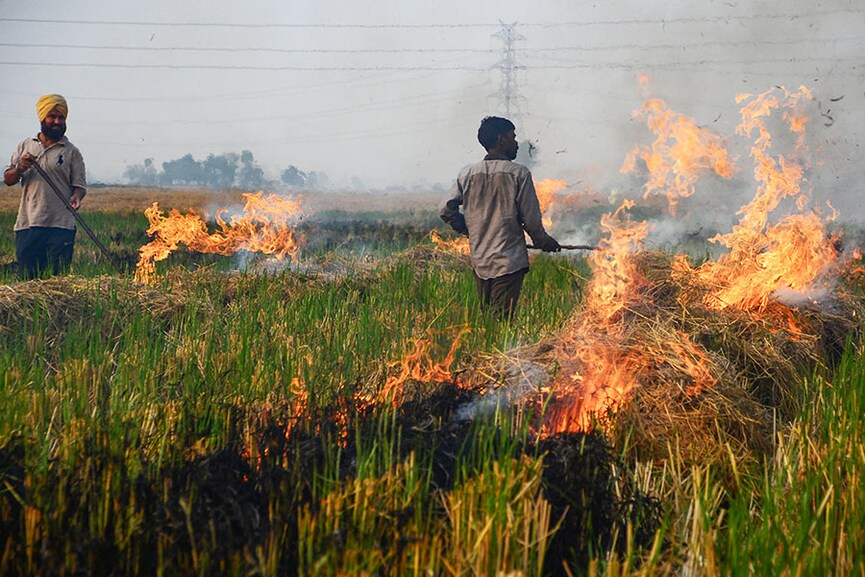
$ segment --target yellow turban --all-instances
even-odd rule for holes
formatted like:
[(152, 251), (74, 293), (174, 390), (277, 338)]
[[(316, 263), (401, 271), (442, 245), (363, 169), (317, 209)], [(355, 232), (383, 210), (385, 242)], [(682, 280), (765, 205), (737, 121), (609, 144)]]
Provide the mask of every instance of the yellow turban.
[(40, 97), (37, 102), (36, 107), (37, 115), (40, 122), (42, 122), (49, 113), (56, 108), (60, 112), (66, 117), (68, 113), (68, 106), (64, 97), (58, 94), (48, 94)]

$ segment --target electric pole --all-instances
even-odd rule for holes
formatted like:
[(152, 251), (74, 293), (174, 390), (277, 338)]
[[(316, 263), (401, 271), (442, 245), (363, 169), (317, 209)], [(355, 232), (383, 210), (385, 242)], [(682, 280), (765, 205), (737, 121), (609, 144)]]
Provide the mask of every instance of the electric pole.
[[(516, 43), (526, 38), (516, 32), (517, 22), (508, 24), (500, 21), (502, 29), (493, 36), (503, 41), (502, 56), (497, 66), (501, 73), (501, 82), (499, 92), (500, 105), (506, 116), (518, 125), (522, 125), (521, 102), (525, 100), (519, 93), (517, 79), (517, 71), (526, 68), (517, 64), (516, 51)], [(518, 154), (517, 161), (531, 168), (536, 163), (537, 147), (536, 143), (529, 139), (525, 139), (521, 144)]]
[(517, 64), (515, 42), (526, 39), (516, 31), (517, 22), (508, 24), (500, 21), (502, 29), (493, 36), (501, 39), (503, 43), (502, 56), (497, 66), (501, 73), (501, 81), (499, 93), (499, 97), (502, 107), (509, 118), (514, 114), (519, 114), (520, 110), (519, 101), (523, 98), (519, 96), (516, 73), (518, 69), (525, 68)]

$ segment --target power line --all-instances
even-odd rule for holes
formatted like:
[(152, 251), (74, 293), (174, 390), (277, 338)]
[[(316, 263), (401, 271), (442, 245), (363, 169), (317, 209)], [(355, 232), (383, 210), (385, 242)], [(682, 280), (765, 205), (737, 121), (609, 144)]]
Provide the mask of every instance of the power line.
[(530, 53), (583, 52), (597, 52), (623, 50), (676, 50), (715, 47), (721, 48), (747, 46), (751, 47), (774, 46), (797, 46), (803, 44), (812, 44), (816, 43), (832, 45), (849, 42), (860, 42), (865, 38), (865, 34), (847, 37), (835, 38), (799, 38), (784, 40), (767, 40), (763, 39), (741, 40), (719, 40), (700, 42), (683, 42), (676, 44), (615, 44), (596, 46), (569, 46), (528, 48), (523, 52)]
[(60, 44), (28, 43), (8, 43), (0, 42), (0, 46), (22, 48), (31, 48), (107, 50), (158, 52), (172, 52), (176, 51), (232, 53), (245, 52), (260, 52), (289, 54), (293, 53), (304, 54), (332, 53), (339, 54), (354, 54), (377, 53), (389, 54), (400, 53), (491, 53), (495, 50), (489, 49), (454, 48), (406, 48), (384, 49), (365, 48), (361, 49), (284, 49), (268, 47), (250, 47), (236, 48), (214, 47), (173, 47), (139, 46), (96, 45)]
[[(67, 44), (31, 43), (18, 43), (0, 42), (0, 47), (26, 48), (73, 49), (159, 52), (210, 52), (225, 53), (258, 52), (290, 54), (358, 54), (441, 53), (470, 53), (487, 54), (497, 52), (490, 48), (364, 48), (360, 49), (300, 48), (246, 47), (195, 47), (175, 46), (169, 47), (149, 46)], [(809, 43), (837, 44), (851, 42), (860, 42), (865, 38), (864, 34), (839, 38), (800, 38), (781, 40), (754, 39), (750, 40), (718, 40), (699, 42), (683, 42), (675, 44), (614, 44), (595, 46), (568, 46), (527, 48), (523, 50), (527, 53), (590, 52), (624, 50), (677, 50), (704, 47), (767, 46), (793, 46)], [(500, 36), (501, 32), (494, 36)]]
[(453, 66), (420, 65), (410, 66), (391, 66), (387, 65), (375, 66), (274, 66), (183, 64), (144, 64), (82, 63), (43, 62), (27, 61), (0, 61), (0, 66), (13, 66), (75, 68), (108, 68), (131, 69), (208, 70), (275, 71), (343, 72), (352, 71), (372, 72), (377, 71), (450, 71), (462, 70), (467, 71), (488, 71), (490, 66), (469, 66), (465, 65)]
[(730, 59), (709, 59), (697, 57), (690, 61), (675, 61), (655, 62), (641, 61), (630, 59), (626, 61), (576, 62), (570, 59), (556, 58), (555, 61), (568, 64), (547, 64), (550, 60), (549, 58), (539, 59), (544, 64), (532, 65), (526, 68), (531, 71), (542, 70), (594, 69), (603, 68), (648, 69), (690, 67), (698, 67), (706, 65), (732, 66), (737, 65), (775, 65), (814, 63), (862, 62), (861, 58), (850, 57), (846, 58), (834, 56), (821, 57), (817, 56), (807, 57), (759, 58), (734, 60)]
[[(23, 61), (0, 61), (0, 66), (32, 67), (137, 69), (192, 70), (220, 70), (283, 72), (379, 72), (396, 71), (400, 72), (423, 71), (472, 71), (477, 72), (488, 71), (497, 66), (478, 66), (460, 65), (444, 66), (428, 65), (394, 66), (388, 65), (352, 66), (236, 65), (181, 64), (75, 63)], [(818, 57), (807, 57), (765, 58), (742, 60), (715, 60), (696, 57), (696, 60), (680, 62), (640, 62), (633, 60), (567, 64), (539, 64), (531, 66), (531, 70), (555, 70), (613, 68), (635, 69), (640, 68), (667, 68), (685, 66), (701, 66), (707, 64), (725, 65), (738, 64), (791, 64), (811, 62), (860, 62), (861, 58), (845, 58), (834, 56)], [(514, 90), (513, 73), (517, 68), (529, 69), (525, 66), (508, 65), (506, 60), (503, 68), (502, 62), (497, 65), (505, 73), (502, 94), (504, 95), (506, 106), (516, 98)], [(567, 59), (556, 58), (560, 62), (573, 62)], [(548, 62), (550, 58), (545, 58), (542, 62)]]
[[(354, 23), (348, 24), (326, 23), (256, 23), (180, 22), (66, 19), (62, 20), (42, 18), (0, 18), (0, 22), (73, 25), (134, 26), (163, 27), (214, 27), (252, 29), (280, 28), (295, 29), (447, 29), (499, 28), (500, 24), (484, 23), (432, 23), (410, 24), (366, 24)], [(794, 13), (786, 12), (781, 13), (664, 18), (660, 17), (636, 19), (622, 19), (521, 23), (525, 27), (554, 28), (596, 26), (612, 26), (709, 23), (737, 21), (782, 20), (794, 21), (815, 17), (823, 17), (833, 15), (865, 15), (865, 10), (851, 8), (849, 9), (821, 10)]]
[(567, 21), (551, 23), (521, 23), (521, 26), (547, 28), (598, 26), (627, 25), (652, 25), (708, 23), (724, 23), (732, 21), (738, 22), (742, 21), (751, 22), (762, 20), (785, 20), (792, 21), (801, 20), (813, 17), (821, 17), (833, 15), (865, 15), (865, 11), (858, 9), (839, 9), (831, 10), (792, 13), (790, 12), (771, 14), (727, 15), (692, 17), (656, 18), (621, 20), (575, 21)]
[[(329, 109), (317, 112), (306, 112), (289, 115), (270, 114), (261, 116), (243, 118), (222, 116), (215, 118), (211, 116), (197, 119), (174, 119), (162, 121), (154, 121), (138, 120), (134, 122), (134, 126), (150, 127), (211, 124), (218, 121), (222, 125), (264, 122), (293, 122), (314, 121), (326, 118), (357, 114), (366, 114), (384, 111), (393, 111), (397, 108), (408, 109), (422, 106), (426, 107), (445, 102), (453, 102), (457, 97), (450, 93), (439, 93), (435, 94), (425, 94), (418, 98), (408, 97), (368, 103)], [(93, 122), (100, 125), (122, 125), (127, 126), (131, 123), (127, 120), (110, 121), (96, 120)], [(478, 84), (475, 88), (482, 87)]]
[(438, 29), (461, 28), (496, 28), (498, 24), (471, 23), (442, 24), (344, 24), (322, 23), (233, 23), (201, 22), (169, 22), (147, 21), (109, 21), (87, 20), (66, 20), (27, 18), (0, 18), (0, 22), (76, 25), (138, 26), (157, 27), (214, 27), (252, 29), (306, 28), (317, 29)]
[[(377, 88), (382, 89), (384, 84), (394, 84), (399, 83), (402, 87), (408, 82), (415, 82), (436, 77), (436, 71), (417, 71), (413, 74), (407, 75), (397, 71), (384, 71), (380, 74), (361, 77), (346, 77), (321, 82), (298, 84), (293, 82), (290, 86), (281, 86), (270, 89), (239, 93), (217, 94), (209, 91), (205, 93), (196, 93), (193, 98), (198, 103), (253, 99), (271, 96), (278, 96), (282, 97), (298, 94), (307, 94), (312, 91), (323, 90), (330, 90), (340, 86), (351, 85), (352, 89), (367, 85), (374, 84)], [(188, 102), (191, 96), (172, 93), (171, 96), (156, 95), (123, 97), (91, 96), (71, 94), (66, 94), (69, 98), (82, 101), (111, 102)], [(29, 92), (7, 90), (4, 85), (0, 90), (0, 94), (23, 96), (35, 98), (39, 95)]]

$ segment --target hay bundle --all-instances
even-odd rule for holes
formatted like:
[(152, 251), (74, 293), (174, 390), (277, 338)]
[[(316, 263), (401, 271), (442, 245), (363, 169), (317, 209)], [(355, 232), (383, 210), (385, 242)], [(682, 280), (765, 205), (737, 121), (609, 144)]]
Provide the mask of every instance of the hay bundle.
[[(698, 286), (692, 278), (676, 274), (675, 258), (661, 253), (643, 252), (633, 257), (641, 276), (638, 296), (623, 310), (609, 333), (599, 330), (588, 307), (578, 310), (559, 336), (554, 350), (557, 367), (552, 377), (553, 392), (540, 428), (547, 433), (584, 428), (591, 422), (599, 423), (641, 459), (664, 460), (672, 447), (688, 463), (717, 462), (727, 469), (732, 454), (738, 461), (754, 462), (772, 448), (774, 431), (796, 415), (802, 400), (802, 374), (827, 372), (839, 358), (847, 341), (859, 339), (858, 317), (862, 315), (863, 301), (848, 294), (792, 306), (773, 300), (760, 310), (718, 309), (708, 306), (710, 287)], [(604, 357), (605, 367), (593, 371), (588, 351)], [(573, 416), (592, 406), (602, 407), (588, 419)], [(632, 380), (615, 390), (610, 383), (623, 376)], [(546, 354), (527, 360), (550, 363)]]
[[(717, 310), (706, 307), (708, 287), (698, 286), (671, 273), (671, 260), (647, 253), (638, 259), (640, 268), (648, 278), (657, 279), (642, 303), (639, 319), (653, 312), (656, 320), (652, 325), (636, 321), (639, 328), (633, 332), (639, 341), (652, 341), (662, 330), (671, 328), (695, 342), (712, 361), (715, 383), (693, 395), (682, 396), (671, 386), (676, 380), (661, 365), (644, 373), (640, 379), (641, 385), (618, 418), (619, 428), (633, 428), (633, 441), (638, 451), (651, 456), (664, 456), (673, 431), (682, 455), (690, 462), (725, 461), (728, 446), (739, 459), (751, 460), (772, 448), (774, 429), (797, 415), (801, 399), (802, 375), (814, 372), (826, 374), (838, 360), (848, 339), (858, 340), (859, 322), (855, 319), (863, 302), (850, 295), (836, 295), (818, 303), (812, 300), (797, 306), (788, 306), (774, 299), (760, 310), (744, 311), (733, 308)], [(670, 345), (676, 341), (668, 336), (659, 340)]]
[[(182, 308), (185, 300), (181, 294), (169, 294), (119, 277), (105, 276), (90, 279), (74, 276), (59, 276), (41, 280), (35, 280), (0, 286), (0, 332), (15, 332), (32, 321), (37, 314), (42, 316), (55, 331), (61, 331), (72, 320), (80, 318), (92, 311), (96, 303), (105, 300), (108, 294), (123, 302), (134, 303), (157, 319), (169, 320)], [(135, 310), (131, 305), (126, 310)]]

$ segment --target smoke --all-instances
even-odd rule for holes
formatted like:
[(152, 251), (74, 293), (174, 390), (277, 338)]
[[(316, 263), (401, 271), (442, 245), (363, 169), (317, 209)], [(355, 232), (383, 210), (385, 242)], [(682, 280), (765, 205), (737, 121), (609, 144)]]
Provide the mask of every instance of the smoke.
[(797, 291), (789, 288), (779, 289), (773, 293), (772, 297), (782, 304), (794, 309), (811, 309), (828, 310), (837, 300), (834, 280), (828, 279), (824, 279), (823, 286), (812, 288), (805, 292)]
[(473, 420), (494, 414), (498, 411), (519, 403), (536, 394), (545, 386), (549, 384), (549, 375), (545, 369), (537, 364), (525, 361), (514, 360), (512, 365), (506, 372), (505, 381), (501, 386), (489, 389), (474, 400), (459, 406), (456, 410), (453, 419), (459, 421)]

